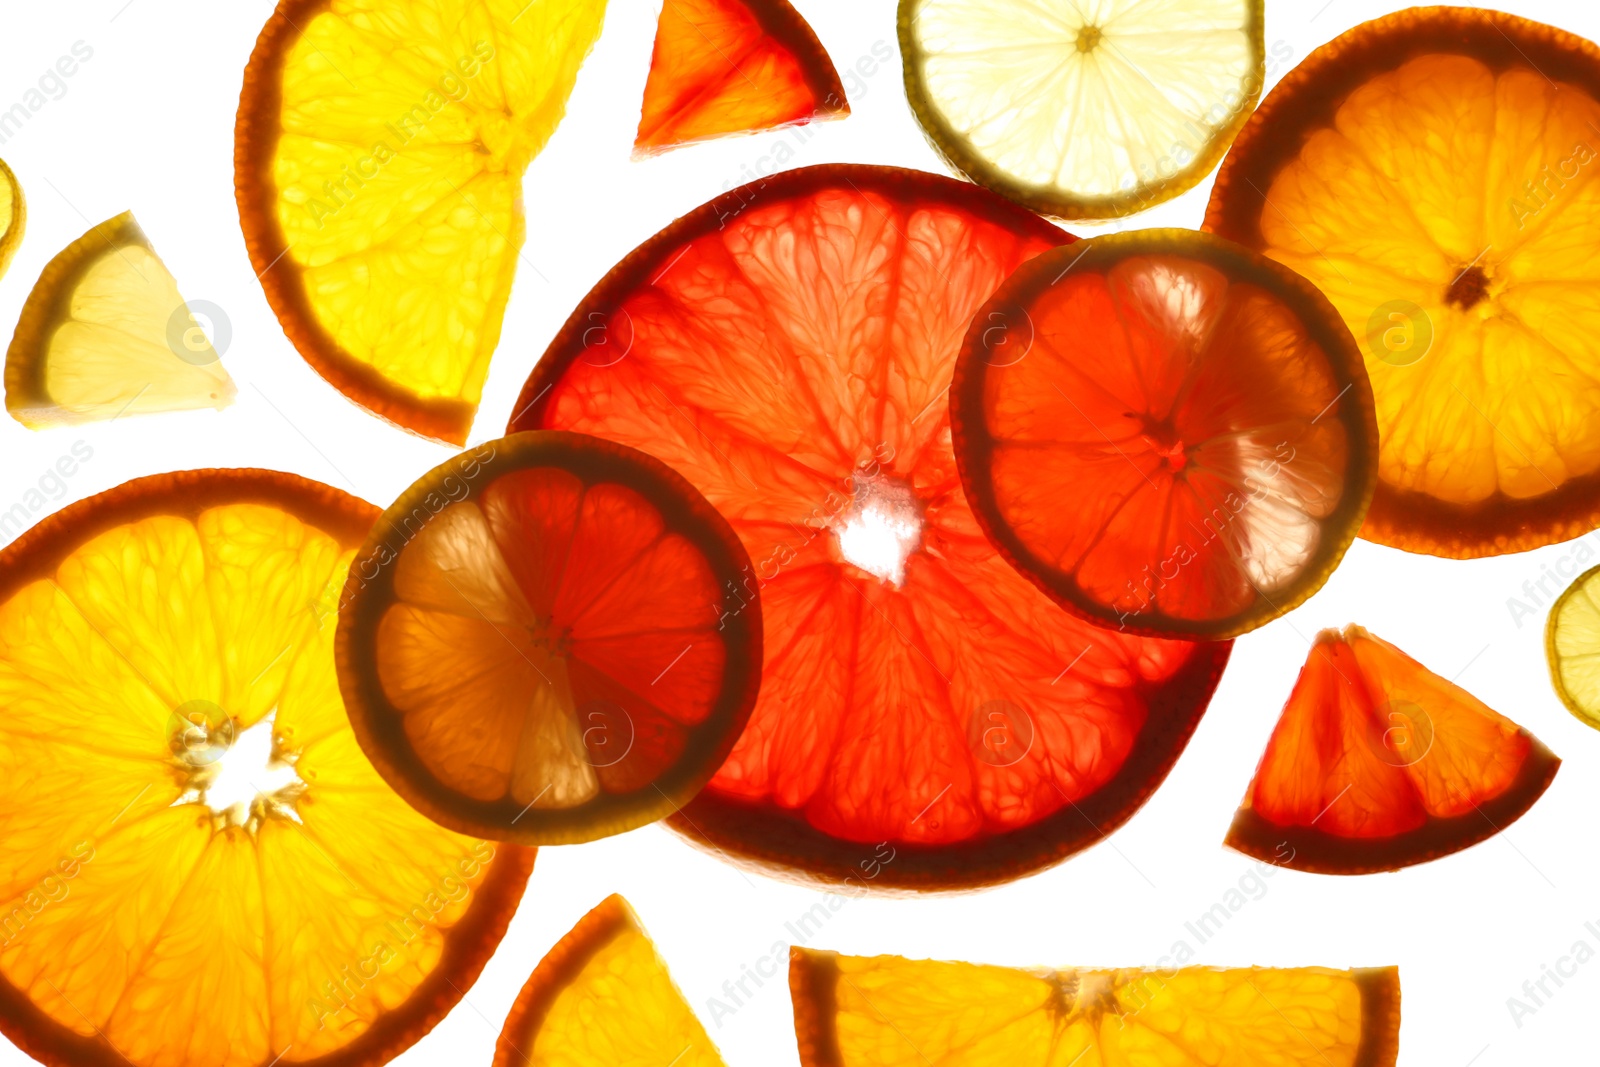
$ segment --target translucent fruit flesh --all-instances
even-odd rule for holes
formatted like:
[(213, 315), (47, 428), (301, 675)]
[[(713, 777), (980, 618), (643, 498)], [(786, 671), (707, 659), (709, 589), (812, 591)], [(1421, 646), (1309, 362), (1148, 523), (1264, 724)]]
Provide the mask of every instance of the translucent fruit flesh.
[(1551, 608), (1546, 625), (1546, 655), (1555, 691), (1569, 711), (1588, 725), (1600, 729), (1600, 586), (1595, 585), (1600, 568), (1592, 568), (1577, 577)]
[(22, 189), (14, 174), (4, 162), (0, 159), (0, 277), (3, 277), (25, 233), (26, 207)]
[(1320, 633), (1288, 700), (1226, 841), (1233, 848), (1283, 866), (1322, 873), (1354, 874), (1393, 869), (1437, 858), (1486, 839), (1526, 812), (1549, 785), (1561, 762), (1527, 731), (1387, 643), (1354, 625)]

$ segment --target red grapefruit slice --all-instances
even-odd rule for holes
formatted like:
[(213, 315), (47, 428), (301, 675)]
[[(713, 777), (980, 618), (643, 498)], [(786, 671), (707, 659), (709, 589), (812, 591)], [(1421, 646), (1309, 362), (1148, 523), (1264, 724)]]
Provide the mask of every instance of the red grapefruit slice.
[(850, 112), (837, 72), (811, 28), (786, 0), (666, 0), (658, 27), (635, 146), (636, 159), (696, 141), (845, 116)]
[(1000, 558), (980, 532), (957, 479), (944, 395), (961, 338), (974, 311), (1019, 264), (1071, 237), (1021, 208), (970, 184), (893, 168), (829, 166), (792, 171), (728, 193), (685, 216), (624, 259), (577, 308), (527, 383), (511, 429), (546, 427), (587, 431), (650, 452), (680, 471), (728, 518), (755, 562), (742, 587), (759, 594), (766, 635), (762, 689), (747, 729), (710, 785), (671, 824), (696, 841), (797, 875), (901, 887), (945, 888), (993, 883), (1058, 861), (1125, 822), (1164, 777), (1202, 714), (1231, 646), (1141, 638), (1102, 629), (1063, 613)]
[(1551, 783), (1561, 761), (1524, 729), (1358, 625), (1319, 633), (1225, 841), (1241, 852), (1293, 869), (1330, 874), (1357, 874), (1396, 869), (1453, 853), (1492, 836), (1526, 812)]

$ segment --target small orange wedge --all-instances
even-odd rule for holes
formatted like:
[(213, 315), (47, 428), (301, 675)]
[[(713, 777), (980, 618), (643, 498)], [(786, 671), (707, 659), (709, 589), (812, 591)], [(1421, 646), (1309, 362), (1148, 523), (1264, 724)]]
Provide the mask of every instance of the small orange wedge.
[(1329, 874), (1358, 874), (1395, 869), (1448, 855), (1492, 836), (1526, 812), (1550, 784), (1561, 762), (1530, 733), (1383, 640), (1352, 624), (1343, 631), (1327, 630), (1318, 635), (1225, 841), (1240, 852), (1292, 869)]
[(850, 111), (837, 72), (809, 25), (786, 0), (665, 0), (658, 27), (634, 151), (636, 159), (696, 141), (846, 116)]

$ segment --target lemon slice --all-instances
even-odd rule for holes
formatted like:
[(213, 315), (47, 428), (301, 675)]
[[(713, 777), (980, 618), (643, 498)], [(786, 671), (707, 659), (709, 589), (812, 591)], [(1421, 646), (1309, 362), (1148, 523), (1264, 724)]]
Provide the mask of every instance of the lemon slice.
[(1600, 567), (1594, 567), (1579, 575), (1558, 599), (1549, 612), (1546, 625), (1546, 655), (1554, 688), (1559, 698), (1572, 714), (1590, 726), (1600, 729)]
[(130, 213), (124, 213), (89, 230), (48, 263), (25, 304), (5, 361), (6, 408), (16, 420), (31, 428), (106, 420), (125, 414), (144, 414), (203, 408), (221, 409), (231, 403), (237, 392), (214, 347), (184, 301), (173, 278)]
[(14, 174), (4, 162), (0, 160), (0, 277), (4, 274), (21, 241), (24, 232), (26, 216), (25, 202), (21, 187)]
[(1264, 71), (1261, 0), (1096, 0), (1090, 3), (1040, 3), (1036, 0), (900, 0), (899, 30), (908, 100), (929, 137), (952, 165), (970, 178), (1042, 213), (1068, 218), (1117, 218), (1168, 199), (1193, 186), (1210, 171), (1249, 116), (1261, 91)]
[(524, 236), (521, 184), (524, 170), (557, 128), (581, 63), (601, 30), (605, 0), (452, 0), (376, 3), (370, 0), (283, 0), (260, 36), (245, 77), (236, 130), (236, 194), (251, 261), (288, 336), (314, 368), (350, 398), (407, 429), (460, 444), (466, 439), (498, 338)]

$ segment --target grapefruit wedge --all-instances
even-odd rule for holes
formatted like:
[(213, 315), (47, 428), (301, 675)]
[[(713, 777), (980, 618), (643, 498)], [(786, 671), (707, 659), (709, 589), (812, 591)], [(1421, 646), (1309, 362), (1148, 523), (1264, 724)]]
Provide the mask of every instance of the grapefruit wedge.
[(1548, 787), (1561, 761), (1524, 729), (1358, 625), (1319, 633), (1225, 841), (1240, 852), (1292, 869), (1329, 874), (1357, 874), (1396, 869), (1456, 852), (1495, 834), (1525, 813)]
[(837, 72), (809, 25), (786, 0), (665, 0), (658, 27), (634, 151), (638, 159), (695, 141), (847, 116), (850, 112)]
[(1201, 716), (1231, 647), (1115, 634), (1063, 613), (1000, 558), (980, 531), (957, 478), (944, 396), (961, 338), (975, 310), (1019, 264), (1071, 237), (1028, 212), (976, 186), (916, 172), (860, 165), (800, 169), (733, 191), (691, 212), (632, 253), (579, 305), (527, 383), (511, 428), (563, 428), (603, 436), (657, 456), (682, 473), (728, 519), (754, 561), (737, 591), (759, 597), (765, 629), (762, 688), (747, 729), (709, 786), (670, 823), (696, 841), (796, 876), (924, 889), (990, 884), (1058, 861), (1125, 822), (1164, 777)]

